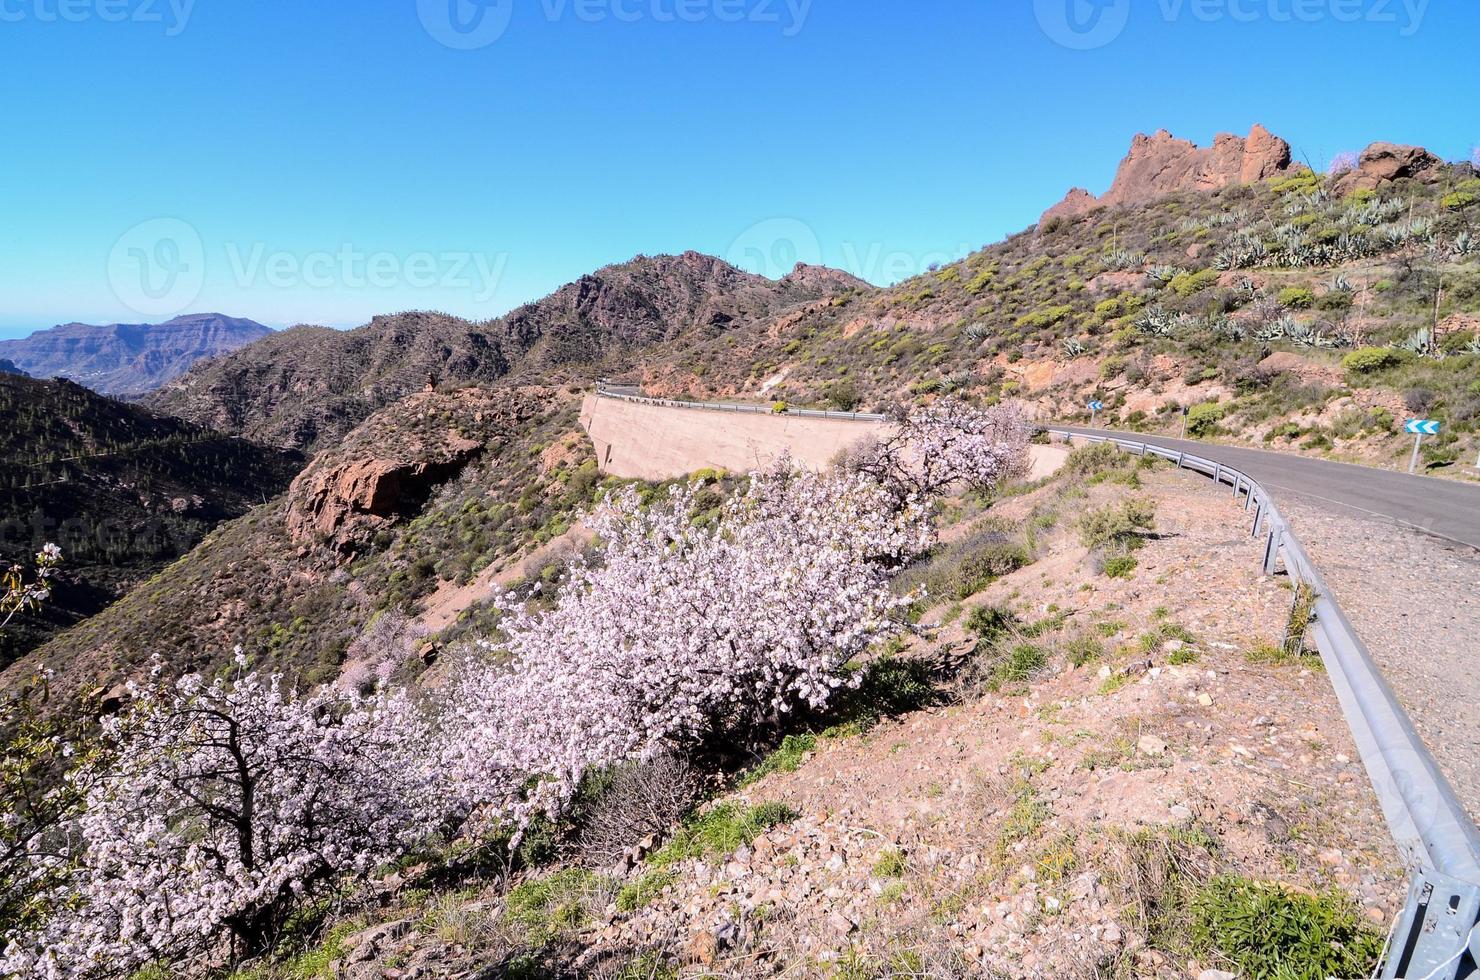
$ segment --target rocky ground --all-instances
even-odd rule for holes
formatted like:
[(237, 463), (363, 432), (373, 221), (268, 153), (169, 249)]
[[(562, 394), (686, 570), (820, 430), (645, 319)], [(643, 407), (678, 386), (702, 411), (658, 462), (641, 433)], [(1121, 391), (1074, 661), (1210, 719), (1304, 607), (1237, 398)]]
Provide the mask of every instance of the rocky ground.
[[(544, 871), (503, 898), (503, 886), (439, 897), (417, 892), (391, 904), (384, 923), (347, 939), (339, 966), (344, 977), (503, 976), (512, 934), (530, 927), (521, 890), (580, 877), (584, 898), (539, 937), (565, 943), (573, 975), (859, 977), (898, 975), (1022, 977), (1229, 977), (1219, 962), (1200, 962), (1167, 937), (1160, 917), (1172, 891), (1217, 872), (1232, 872), (1313, 892), (1332, 886), (1353, 897), (1379, 931), (1397, 910), (1405, 882), (1326, 676), (1311, 658), (1270, 662), (1267, 645), (1280, 642), (1292, 596), (1285, 581), (1259, 574), (1260, 544), (1248, 537), (1239, 505), (1189, 474), (1158, 470), (1136, 491), (1106, 484), (1067, 493), (1055, 482), (992, 509), (1011, 523), (1054, 514), (1059, 527), (1041, 532), (1039, 559), (956, 607), (940, 606), (925, 618), (941, 626), (906, 655), (970, 647), (961, 623), (978, 605), (1009, 605), (1029, 627), (1023, 635), (1051, 653), (1047, 665), (1026, 682), (956, 684), (951, 701), (853, 732), (820, 734), (792, 763), (709, 804), (712, 808), (783, 804), (790, 818), (720, 851), (663, 862), (640, 850), (618, 869)], [(1072, 531), (1073, 516), (1131, 493), (1156, 500), (1157, 529), (1128, 579), (1106, 578)]]

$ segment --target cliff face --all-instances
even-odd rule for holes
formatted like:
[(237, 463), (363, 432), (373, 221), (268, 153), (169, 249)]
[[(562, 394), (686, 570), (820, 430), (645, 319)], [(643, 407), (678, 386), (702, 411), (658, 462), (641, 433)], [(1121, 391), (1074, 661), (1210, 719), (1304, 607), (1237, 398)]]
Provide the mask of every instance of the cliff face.
[(254, 321), (215, 314), (181, 316), (164, 323), (91, 325), (74, 322), (39, 331), (22, 340), (0, 341), (0, 357), (12, 362), (20, 370), (37, 377), (66, 377), (105, 395), (140, 396), (184, 373), (198, 361), (232, 352), (272, 333), (268, 328)]
[(1183, 191), (1210, 191), (1233, 184), (1251, 183), (1284, 173), (1292, 166), (1290, 144), (1256, 124), (1247, 137), (1219, 133), (1211, 147), (1199, 147), (1162, 129), (1153, 136), (1136, 135), (1109, 191), (1099, 198), (1081, 188), (1073, 188), (1061, 202), (1043, 214), (1042, 222), (1055, 217), (1073, 217), (1099, 207), (1146, 203), (1167, 194)]

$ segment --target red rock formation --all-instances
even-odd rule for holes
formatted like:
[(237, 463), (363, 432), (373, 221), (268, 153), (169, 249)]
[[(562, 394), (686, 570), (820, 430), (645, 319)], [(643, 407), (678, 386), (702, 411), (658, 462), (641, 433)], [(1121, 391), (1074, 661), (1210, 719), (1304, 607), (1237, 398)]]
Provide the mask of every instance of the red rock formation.
[(1210, 191), (1233, 184), (1257, 182), (1290, 170), (1291, 153), (1289, 144), (1256, 124), (1246, 139), (1229, 134), (1218, 134), (1212, 147), (1200, 148), (1163, 130), (1152, 136), (1136, 135), (1109, 191), (1100, 199), (1079, 188), (1072, 189), (1062, 202), (1045, 212), (1043, 219), (1080, 215), (1096, 207), (1132, 205), (1148, 202), (1171, 193), (1191, 190)]
[(1370, 144), (1362, 154), (1357, 168), (1342, 176), (1336, 187), (1338, 193), (1343, 194), (1362, 189), (1375, 190), (1383, 184), (1402, 178), (1430, 179), (1442, 166), (1442, 161), (1422, 147), (1400, 145), (1384, 142)]

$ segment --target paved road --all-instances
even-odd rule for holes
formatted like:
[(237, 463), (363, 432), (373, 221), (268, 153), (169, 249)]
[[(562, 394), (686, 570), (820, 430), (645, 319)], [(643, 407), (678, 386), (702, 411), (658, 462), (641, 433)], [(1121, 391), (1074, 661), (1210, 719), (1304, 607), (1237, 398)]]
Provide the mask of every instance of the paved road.
[(1073, 432), (1119, 437), (1195, 454), (1238, 468), (1260, 482), (1280, 502), (1293, 497), (1324, 509), (1386, 520), (1480, 550), (1480, 486), (1294, 455), (1136, 433), (1055, 425)]

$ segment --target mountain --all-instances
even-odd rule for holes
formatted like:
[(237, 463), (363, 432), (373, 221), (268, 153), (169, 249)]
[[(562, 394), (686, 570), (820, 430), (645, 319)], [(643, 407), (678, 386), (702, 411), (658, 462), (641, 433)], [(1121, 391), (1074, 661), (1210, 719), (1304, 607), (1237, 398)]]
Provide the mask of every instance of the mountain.
[(148, 397), (149, 405), (195, 422), (276, 445), (310, 449), (342, 436), (378, 409), (427, 386), (428, 382), (489, 383), (506, 377), (543, 384), (585, 379), (626, 367), (641, 352), (734, 332), (802, 305), (870, 286), (845, 274), (803, 266), (778, 281), (746, 273), (714, 257), (689, 252), (678, 256), (641, 257), (596, 271), (495, 321), (476, 323), (439, 313), (416, 312), (380, 317), (350, 332), (303, 326), (276, 334), (233, 354), (201, 365)]
[(7, 374), (29, 376), (23, 371), (9, 359), (0, 359), (0, 374)]
[(65, 562), (56, 593), (43, 618), (23, 617), (0, 637), (0, 667), (55, 632), (101, 610), (136, 583), (194, 547), (213, 527), (282, 492), (303, 462), (296, 454), (270, 449), (107, 398), (66, 380), (45, 381), (0, 374), (0, 471), (0, 562), (20, 559), (51, 541), (62, 546)]
[(272, 334), (270, 329), (254, 321), (212, 313), (181, 316), (161, 324), (125, 324), (91, 325), (74, 322), (39, 331), (22, 340), (0, 341), (0, 355), (34, 377), (68, 377), (102, 394), (137, 397), (182, 374), (198, 361), (225, 354)]
[(1230, 134), (1218, 134), (1212, 147), (1201, 148), (1162, 129), (1152, 136), (1136, 134), (1108, 192), (1100, 198), (1081, 188), (1072, 188), (1064, 200), (1044, 213), (1042, 222), (1083, 214), (1095, 208), (1142, 204), (1179, 191), (1211, 191), (1235, 184), (1250, 184), (1286, 173), (1291, 167), (1291, 149), (1289, 143), (1256, 124), (1246, 139)]

